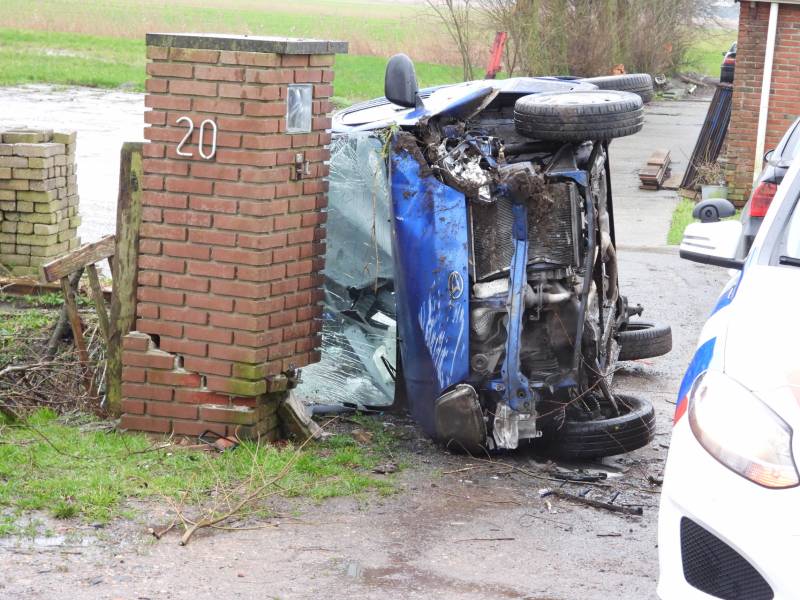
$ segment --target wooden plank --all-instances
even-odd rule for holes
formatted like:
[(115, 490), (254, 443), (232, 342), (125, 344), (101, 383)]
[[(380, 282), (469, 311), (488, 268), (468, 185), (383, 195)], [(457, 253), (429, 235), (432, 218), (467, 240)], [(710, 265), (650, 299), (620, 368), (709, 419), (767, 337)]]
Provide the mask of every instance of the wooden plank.
[(67, 254), (44, 265), (43, 268), (46, 281), (51, 282), (61, 279), (80, 268), (93, 264), (114, 255), (115, 251), (115, 240), (113, 235), (109, 235), (96, 242), (84, 245), (77, 249)]
[[(9, 278), (0, 278), (0, 289), (6, 294), (18, 296), (33, 295), (41, 295), (51, 293), (57, 293), (61, 291), (60, 282), (42, 282), (20, 277), (11, 277)], [(106, 301), (110, 301), (111, 297), (111, 286), (103, 286), (102, 291)]]
[(73, 335), (73, 339), (82, 368), (84, 379), (84, 383), (87, 389), (93, 396), (93, 385), (89, 367), (89, 357), (78, 312), (75, 298), (68, 276), (63, 276), (60, 281), (65, 303), (64, 305)]
[(141, 184), (143, 176), (141, 143), (124, 143), (121, 151), (120, 164), (119, 193), (117, 206), (116, 249), (112, 266), (114, 289), (111, 304), (110, 334), (107, 352), (107, 400), (109, 411), (113, 414), (119, 414), (121, 410), (122, 362), (122, 338), (133, 329), (136, 316), (136, 292), (137, 286), (139, 231), (142, 217), (142, 195)]
[(662, 184), (662, 189), (673, 190), (678, 190), (683, 177), (683, 173), (679, 173), (674, 175), (668, 176)]
[(105, 343), (108, 344), (110, 339), (109, 320), (104, 298), (96, 267), (93, 263), (87, 266), (87, 270), (92, 296), (97, 313), (100, 327)]
[(668, 164), (670, 157), (670, 150), (655, 150), (647, 161), (647, 165), (655, 165), (659, 166), (667, 162)]

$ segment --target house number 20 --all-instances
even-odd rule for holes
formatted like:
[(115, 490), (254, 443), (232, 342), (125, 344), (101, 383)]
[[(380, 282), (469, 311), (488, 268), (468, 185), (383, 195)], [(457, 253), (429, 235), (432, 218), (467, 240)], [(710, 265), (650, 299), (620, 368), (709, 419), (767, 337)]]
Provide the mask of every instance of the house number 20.
[[(206, 160), (213, 158), (216, 152), (217, 142), (217, 124), (209, 118), (201, 122), (199, 129), (198, 151), (201, 157)], [(179, 143), (175, 152), (180, 156), (189, 157), (193, 156), (193, 152), (183, 152), (182, 148), (191, 137), (194, 129), (194, 125), (190, 118), (186, 116), (181, 116), (176, 120), (176, 124), (186, 123), (188, 127), (188, 131)], [(211, 149), (207, 155), (204, 150), (204, 137), (205, 129), (208, 124), (211, 128), (212, 135), (211, 140)]]

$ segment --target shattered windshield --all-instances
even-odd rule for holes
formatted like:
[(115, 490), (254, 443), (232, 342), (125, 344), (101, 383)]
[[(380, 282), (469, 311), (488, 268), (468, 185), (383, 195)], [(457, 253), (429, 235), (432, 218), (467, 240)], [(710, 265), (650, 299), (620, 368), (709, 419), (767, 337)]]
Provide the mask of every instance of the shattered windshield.
[(298, 392), (305, 400), (320, 404), (339, 404), (363, 406), (387, 406), (394, 401), (394, 367), (396, 359), (396, 333), (391, 244), (390, 203), (387, 168), (384, 156), (384, 142), (379, 132), (354, 132), (334, 135), (331, 146), (330, 179), (326, 242), (325, 291), (321, 355), (321, 361), (304, 369)]

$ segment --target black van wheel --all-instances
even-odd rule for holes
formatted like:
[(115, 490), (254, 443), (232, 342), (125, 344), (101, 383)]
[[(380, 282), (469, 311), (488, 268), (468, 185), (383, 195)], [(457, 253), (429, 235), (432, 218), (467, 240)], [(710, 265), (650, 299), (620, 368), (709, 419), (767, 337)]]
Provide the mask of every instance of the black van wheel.
[(603, 406), (603, 413), (609, 415), (604, 418), (589, 420), (576, 420), (567, 410), (567, 416), (561, 427), (551, 434), (548, 449), (549, 453), (563, 458), (586, 459), (627, 453), (647, 445), (655, 436), (655, 415), (653, 406), (649, 401), (629, 395), (615, 394), (615, 398), (621, 414), (617, 416), (610, 416), (611, 406)]
[(664, 355), (671, 351), (672, 345), (671, 327), (667, 325), (661, 325), (644, 321), (630, 321), (623, 331), (618, 332), (617, 339), (620, 346), (620, 352), (618, 360), (633, 360), (656, 357)]
[(634, 93), (640, 96), (644, 104), (649, 103), (653, 97), (653, 80), (649, 73), (636, 73), (630, 74), (603, 76), (588, 78), (581, 80), (595, 85), (601, 89), (623, 91)]
[(568, 92), (552, 92), (527, 95), (517, 100), (514, 110), (515, 129), (522, 135), (535, 139), (571, 142), (581, 142), (591, 140), (608, 140), (633, 134), (641, 130), (644, 118), (642, 101), (639, 96), (626, 92), (607, 90), (588, 90)]

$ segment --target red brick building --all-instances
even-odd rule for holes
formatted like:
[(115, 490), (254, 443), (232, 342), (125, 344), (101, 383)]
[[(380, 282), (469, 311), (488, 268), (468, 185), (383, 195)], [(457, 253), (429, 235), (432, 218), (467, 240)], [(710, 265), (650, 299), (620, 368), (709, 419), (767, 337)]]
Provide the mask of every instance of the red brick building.
[(740, 205), (749, 197), (754, 177), (761, 169), (763, 154), (776, 146), (789, 125), (800, 115), (800, 0), (781, 0), (776, 2), (741, 0), (732, 111), (725, 157), (730, 199)]

